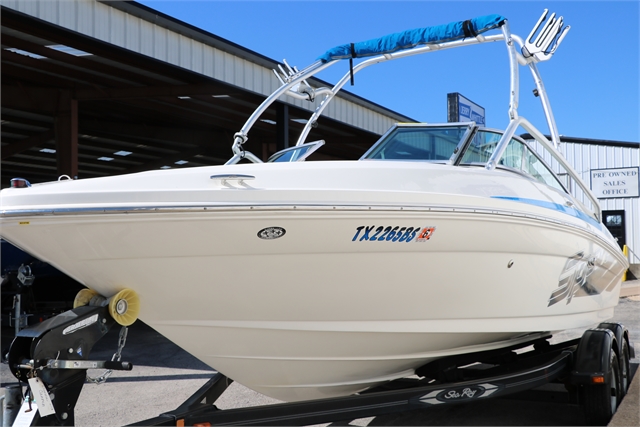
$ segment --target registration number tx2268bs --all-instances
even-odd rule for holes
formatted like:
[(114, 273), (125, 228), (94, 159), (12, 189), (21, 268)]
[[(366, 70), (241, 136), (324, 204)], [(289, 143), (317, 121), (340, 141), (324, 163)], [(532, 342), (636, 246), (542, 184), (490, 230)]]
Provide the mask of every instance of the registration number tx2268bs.
[(389, 226), (373, 226), (358, 226), (354, 235), (351, 241), (380, 241), (403, 242), (423, 242), (429, 240), (435, 231), (435, 227), (411, 227)]

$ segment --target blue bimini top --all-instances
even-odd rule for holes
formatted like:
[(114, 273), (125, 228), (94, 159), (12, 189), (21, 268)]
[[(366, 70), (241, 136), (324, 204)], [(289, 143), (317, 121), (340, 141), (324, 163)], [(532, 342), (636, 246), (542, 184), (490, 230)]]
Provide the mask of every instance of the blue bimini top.
[(334, 60), (373, 56), (412, 48), (421, 44), (438, 43), (452, 41), (469, 37), (474, 37), (479, 34), (501, 26), (506, 19), (500, 15), (494, 14), (479, 17), (464, 21), (453, 22), (448, 24), (403, 31), (367, 41), (340, 45), (328, 50), (317, 59), (325, 63)]

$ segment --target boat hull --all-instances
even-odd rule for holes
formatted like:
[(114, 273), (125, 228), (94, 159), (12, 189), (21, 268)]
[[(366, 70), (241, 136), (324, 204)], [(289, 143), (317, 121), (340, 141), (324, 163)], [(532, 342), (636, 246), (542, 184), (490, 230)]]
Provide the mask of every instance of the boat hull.
[[(596, 231), (554, 219), (503, 210), (340, 206), (300, 206), (173, 209), (169, 210), (9, 217), (3, 218), (2, 235), (107, 297), (126, 287), (140, 294), (142, 320), (209, 365), (242, 384), (273, 397), (289, 401), (350, 394), (411, 373), (416, 368), (437, 357), (510, 345), (541, 332), (589, 326), (611, 317), (618, 299), (622, 264), (614, 248)], [(268, 228), (285, 230), (280, 236), (262, 232)]]

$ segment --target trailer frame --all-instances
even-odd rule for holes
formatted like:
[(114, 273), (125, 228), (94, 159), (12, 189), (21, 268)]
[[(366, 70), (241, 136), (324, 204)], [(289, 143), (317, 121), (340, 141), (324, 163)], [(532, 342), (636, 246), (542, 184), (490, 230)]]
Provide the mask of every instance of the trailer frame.
[[(601, 323), (598, 328), (586, 330), (581, 338), (555, 344), (549, 343), (550, 335), (501, 349), (449, 356), (428, 363), (417, 369), (413, 377), (399, 379), (354, 395), (349, 396), (221, 410), (214, 404), (233, 381), (220, 373), (216, 373), (188, 399), (174, 410), (130, 425), (137, 426), (234, 425), (308, 425), (362, 418), (450, 404), (456, 404), (505, 396), (531, 389), (553, 382), (563, 383), (570, 395), (570, 400), (581, 404), (588, 424), (604, 424), (611, 418), (625, 393), (630, 381), (629, 359), (635, 357), (627, 329), (619, 323)], [(15, 377), (24, 382), (36, 377), (42, 381), (50, 397), (55, 413), (43, 416), (36, 414), (30, 420), (31, 425), (73, 425), (75, 405), (86, 378), (87, 369), (101, 367), (109, 369), (132, 370), (129, 362), (88, 360), (91, 347), (116, 324), (107, 307), (81, 306), (18, 332), (9, 350), (9, 366)], [(20, 411), (26, 411), (30, 397), (22, 403)], [(33, 396), (28, 383), (26, 396)]]

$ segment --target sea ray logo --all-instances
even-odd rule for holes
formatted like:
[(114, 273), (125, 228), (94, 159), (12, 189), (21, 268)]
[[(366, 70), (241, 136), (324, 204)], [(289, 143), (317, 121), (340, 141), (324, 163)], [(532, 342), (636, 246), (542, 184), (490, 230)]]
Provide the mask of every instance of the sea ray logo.
[(571, 302), (574, 296), (579, 293), (586, 295), (600, 294), (600, 292), (589, 284), (589, 276), (593, 273), (595, 262), (597, 258), (592, 256), (587, 256), (581, 251), (568, 258), (562, 271), (559, 277), (558, 288), (550, 295), (548, 306), (553, 305), (565, 299), (567, 305)]
[(281, 237), (285, 235), (286, 231), (283, 227), (268, 227), (259, 231), (257, 234), (258, 237), (265, 240), (273, 240)]
[(431, 405), (437, 405), (454, 401), (460, 401), (484, 398), (488, 397), (497, 392), (499, 392), (505, 387), (487, 383), (471, 385), (463, 387), (443, 389), (434, 390), (419, 398), (419, 402)]

